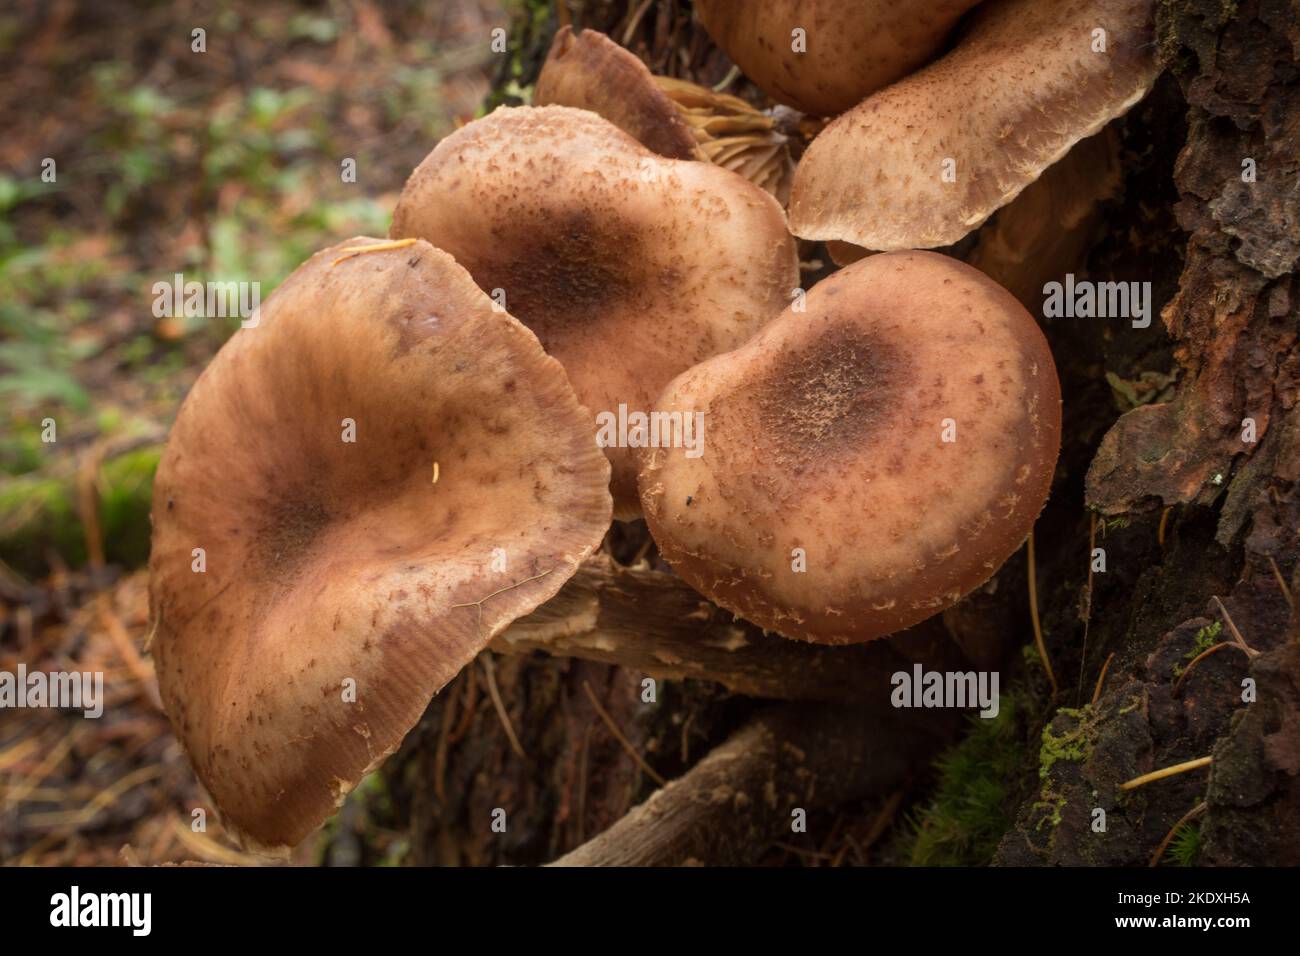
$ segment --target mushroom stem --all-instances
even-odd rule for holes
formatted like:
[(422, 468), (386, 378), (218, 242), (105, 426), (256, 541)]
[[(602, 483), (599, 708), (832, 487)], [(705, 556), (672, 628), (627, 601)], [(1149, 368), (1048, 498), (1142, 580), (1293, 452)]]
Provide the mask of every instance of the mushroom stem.
[(714, 681), (741, 695), (787, 700), (888, 701), (891, 675), (923, 661), (928, 667), (969, 667), (938, 621), (868, 644), (831, 646), (792, 641), (769, 635), (707, 601), (677, 576), (658, 571), (620, 567), (603, 553), (589, 558), (554, 598), (498, 635), (490, 647), (501, 654), (537, 651), (624, 666), (651, 676), (669, 679), (695, 678)]
[[(779, 703), (760, 713), (681, 777), (662, 788), (604, 832), (554, 862), (551, 866), (670, 866), (705, 860), (710, 865), (743, 865), (755, 862), (775, 842), (818, 849), (825, 838), (814, 811), (896, 789), (912, 771), (931, 759), (942, 738), (941, 730), (952, 725), (952, 712), (928, 711), (923, 719), (897, 711), (879, 714), (837, 706)], [(807, 830), (795, 826), (801, 809), (807, 813)]]

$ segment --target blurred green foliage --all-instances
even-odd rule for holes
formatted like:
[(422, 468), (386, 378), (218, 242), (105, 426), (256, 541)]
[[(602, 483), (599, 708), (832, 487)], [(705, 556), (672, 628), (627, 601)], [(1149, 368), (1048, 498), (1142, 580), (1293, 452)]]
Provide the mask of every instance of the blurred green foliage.
[[(186, 281), (258, 282), (263, 301), (293, 268), (324, 245), (357, 234), (386, 235), (391, 211), (380, 190), (394, 188), (390, 175), (343, 183), (339, 163), (350, 156), (367, 172), (383, 158), (381, 137), (350, 135), (337, 118), (343, 98), (327, 84), (277, 88), (192, 81), (161, 87), (129, 63), (103, 60), (88, 66), (87, 100), (60, 100), (84, 128), (72, 147), (57, 154), (57, 182), (41, 182), (40, 169), (0, 175), (0, 560), (37, 575), (51, 550), (74, 566), (86, 556), (69, 474), (76, 455), (92, 441), (149, 423), (165, 427), (193, 378), (239, 324), (239, 318), (176, 318), (164, 329), (153, 314), (153, 284), (183, 272)], [(101, 475), (102, 517), (109, 560), (138, 565), (147, 555), (149, 489), (158, 454), (155, 448), (106, 462)], [(390, 81), (364, 91), (387, 118), (423, 111), (419, 137), (434, 141), (440, 78), (437, 67), (394, 63)], [(273, 45), (334, 43), (340, 28), (332, 18), (306, 13), (283, 19), (222, 13), (224, 30), (249, 29)], [(58, 443), (41, 443), (40, 422), (49, 417), (58, 421)], [(0, 19), (0, 34), (15, 25)]]
[[(84, 564), (87, 558), (85, 535), (78, 508), (78, 492), (75, 474), (52, 478), (38, 472), (0, 482), (0, 558), (13, 569), (36, 578), (49, 563), (51, 549), (72, 566)], [(131, 567), (143, 564), (149, 553), (151, 490), (162, 447), (150, 445), (104, 462), (98, 477), (100, 526), (104, 543), (106, 561)]]

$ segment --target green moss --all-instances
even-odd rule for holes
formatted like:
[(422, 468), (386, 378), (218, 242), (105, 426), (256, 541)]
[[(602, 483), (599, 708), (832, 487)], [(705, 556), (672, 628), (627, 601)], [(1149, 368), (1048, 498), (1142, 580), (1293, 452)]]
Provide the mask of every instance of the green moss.
[(932, 801), (912, 817), (911, 863), (924, 866), (958, 866), (985, 865), (991, 860), (1004, 833), (1010, 828), (1016, 800), (1015, 781), (1021, 778), (1027, 758), (1019, 719), (1024, 709), (1013, 694), (1003, 694), (998, 716), (991, 719), (972, 718), (972, 730), (963, 740), (935, 761), (940, 778)]
[(44, 549), (50, 548), (74, 564), (84, 563), (85, 555), (75, 503), (75, 488), (67, 482), (35, 475), (9, 481), (0, 486), (0, 551), (0, 559), (24, 573), (43, 568), (45, 563)]
[[(10, 479), (0, 484), (0, 560), (29, 577), (38, 578), (47, 572), (52, 553), (75, 568), (87, 560), (84, 530), (78, 508), (76, 476), (54, 477), (38, 473)], [(162, 452), (161, 446), (147, 446), (105, 461), (99, 476), (100, 520), (107, 562), (135, 568), (147, 561), (150, 533), (149, 515), (153, 478)]]
[(21, 475), (39, 469), (49, 447), (41, 441), (41, 429), (37, 423), (29, 421), (9, 422), (6, 428), (10, 433), (0, 438), (0, 472), (13, 476)]
[(1190, 662), (1218, 642), (1222, 629), (1222, 622), (1216, 621), (1211, 624), (1199, 629), (1194, 637), (1193, 645), (1184, 656), (1183, 661), (1174, 665), (1172, 674), (1176, 677), (1180, 677)]
[(1203, 842), (1201, 829), (1199, 823), (1190, 823), (1181, 828), (1172, 840), (1165, 858), (1166, 862), (1185, 867), (1194, 865), (1201, 851)]
[[(1081, 708), (1059, 708), (1053, 720), (1043, 727), (1041, 739), (1039, 770), (1040, 779), (1046, 780), (1053, 766), (1060, 761), (1082, 762), (1087, 759), (1095, 742), (1095, 716), (1091, 704)], [(1063, 717), (1071, 724), (1065, 732), (1058, 735), (1053, 729)]]
[(352, 858), (350, 865), (403, 866), (409, 853), (409, 841), (396, 837), (391, 828), (394, 811), (387, 778), (376, 770), (365, 776), (349, 794), (340, 810), (325, 823), (315, 849), (315, 862), (317, 866), (337, 865), (336, 846), (341, 842), (348, 844), (343, 855), (347, 857), (359, 852), (361, 856)]
[(1043, 727), (1039, 755), (1040, 799), (1033, 804), (1031, 809), (1038, 817), (1033, 829), (1041, 830), (1045, 827), (1055, 830), (1060, 824), (1067, 799), (1053, 785), (1050, 775), (1056, 765), (1063, 762), (1082, 763), (1088, 759), (1096, 742), (1097, 732), (1096, 726), (1097, 714), (1090, 703), (1082, 708), (1059, 708), (1053, 718)]
[(1067, 802), (1065, 796), (1058, 793), (1049, 787), (1044, 787), (1040, 800), (1034, 802), (1031, 807), (1032, 813), (1040, 816), (1034, 826), (1035, 831), (1040, 831), (1046, 826), (1050, 826), (1050, 830), (1054, 830), (1061, 824), (1061, 814)]
[(162, 450), (160, 445), (138, 449), (107, 462), (103, 468), (100, 498), (100, 518), (104, 533), (106, 557), (109, 562), (129, 567), (143, 565), (148, 559), (151, 535), (150, 514), (152, 502), (152, 487)]
[[(1157, 62), (1163, 68), (1171, 68), (1179, 75), (1183, 75), (1193, 69), (1194, 61), (1183, 55), (1185, 38), (1179, 35), (1179, 26), (1187, 9), (1186, 0), (1159, 0), (1156, 13), (1156, 38)], [(1203, 15), (1208, 9), (1201, 7), (1187, 17), (1196, 16), (1201, 20), (1199, 31), (1216, 32), (1225, 24), (1238, 15), (1238, 0), (1220, 0), (1218, 21), (1207, 21)], [(1193, 45), (1194, 38), (1187, 38), (1187, 46)]]
[(1172, 396), (1178, 372), (1168, 373), (1148, 370), (1141, 372), (1136, 379), (1127, 380), (1107, 370), (1105, 377), (1112, 389), (1119, 410), (1123, 412), (1131, 410), (1142, 405), (1166, 401)]
[(511, 19), (508, 47), (509, 62), (503, 69), (498, 71), (491, 91), (480, 108), (478, 116), (485, 116), (501, 105), (518, 105), (531, 103), (534, 84), (557, 27), (556, 17), (549, 0), (516, 0), (506, 6)]

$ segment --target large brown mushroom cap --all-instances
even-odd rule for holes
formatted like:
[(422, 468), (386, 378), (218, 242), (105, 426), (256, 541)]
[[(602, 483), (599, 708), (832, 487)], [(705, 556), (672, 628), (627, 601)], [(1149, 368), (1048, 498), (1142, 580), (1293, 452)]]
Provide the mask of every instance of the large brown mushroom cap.
[[(775, 199), (739, 176), (710, 164), (661, 158), (594, 113), (552, 105), (538, 108), (502, 108), (446, 137), (412, 174), (394, 211), (393, 237), (419, 236), (452, 253), (485, 291), (504, 290), (506, 308), (535, 332), (548, 352), (562, 362), (581, 400), (594, 414), (650, 410), (663, 385), (690, 366), (739, 344), (785, 307), (798, 281), (796, 248)], [(638, 516), (633, 448), (609, 447), (616, 518)]]
[[(646, 521), (666, 560), (697, 590), (744, 618), (789, 637), (824, 643), (862, 642), (903, 629), (950, 606), (990, 577), (1024, 540), (1047, 497), (1060, 443), (1060, 393), (1053, 360), (1041, 330), (1009, 293), (964, 263), (929, 252), (873, 255), (832, 275), (808, 292), (805, 312), (787, 311), (742, 347), (692, 368), (668, 386), (658, 405), (665, 410), (705, 415), (704, 455), (691, 460), (674, 448), (649, 451), (640, 479)], [(796, 548), (806, 551), (806, 571), (795, 571)]]
[[(868, 95), (930, 60), (937, 52), (959, 18), (980, 0), (929, 0), (923, 3), (901, 3), (893, 0), (695, 0), (695, 11), (708, 33), (754, 83), (779, 102), (813, 115), (832, 116), (849, 109)], [(803, 28), (807, 51), (798, 53), (792, 47), (792, 31)]]
[[(609, 523), (608, 464), (591, 440), (590, 421), (559, 366), (519, 322), (499, 312), (449, 255), (421, 242), (390, 250), (351, 255), (345, 250), (376, 241), (359, 238), (316, 254), (263, 304), (259, 326), (237, 331), (196, 383), (177, 417), (155, 482), (151, 571), (152, 646), (163, 704), (203, 783), (232, 827), (248, 845), (271, 849), (295, 845), (323, 821), (361, 777), (395, 750), (435, 693), (511, 621), (550, 598), (599, 543)], [(355, 442), (343, 441), (344, 418), (355, 424)], [(196, 547), (204, 549), (205, 572), (193, 571)], [(344, 699), (348, 680), (355, 683), (355, 703)]]
[[(1151, 87), (1157, 72), (1153, 58), (1153, 0), (992, 0), (973, 13), (969, 29), (946, 57), (879, 92), (834, 121), (814, 141), (797, 167), (790, 203), (790, 221), (795, 234), (809, 239), (840, 240), (874, 250), (938, 247), (956, 242), (1011, 200), (1074, 145), (1138, 102)], [(1105, 30), (1105, 52), (1094, 52), (1097, 30)]]

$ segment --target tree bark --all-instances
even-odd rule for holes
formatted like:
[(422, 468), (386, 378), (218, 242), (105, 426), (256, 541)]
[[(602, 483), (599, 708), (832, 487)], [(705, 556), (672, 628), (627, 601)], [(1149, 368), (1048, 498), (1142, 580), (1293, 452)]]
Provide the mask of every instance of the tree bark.
[[(1086, 501), (1116, 532), (1104, 543), (1110, 565), (1085, 591), (1055, 596), (1046, 616), (1063, 640), (1090, 643), (1079, 671), (1095, 674), (1108, 653), (1116, 654), (1097, 703), (1084, 712), (1058, 713), (1047, 732), (1082, 742), (1082, 756), (1053, 763), (1002, 844), (999, 859), (1011, 863), (1143, 865), (1172, 825), (1201, 800), (1209, 807), (1198, 823), (1203, 848), (1193, 862), (1226, 865), (1295, 863), (1300, 857), (1300, 658), (1295, 649), (1295, 572), (1300, 559), (1300, 413), (1296, 403), (1300, 369), (1295, 271), (1300, 255), (1300, 194), (1295, 157), (1300, 154), (1300, 5), (1293, 0), (1182, 0), (1158, 3), (1158, 44), (1169, 71), (1164, 99), (1186, 112), (1186, 133), (1172, 140), (1182, 148), (1169, 171), (1179, 236), (1186, 235), (1181, 274), (1162, 314), (1178, 382), (1174, 395), (1127, 411), (1106, 433), (1087, 472)], [(1236, 652), (1208, 657), (1174, 690), (1189, 659), (1204, 642), (1228, 639), (1235, 628), (1262, 654), (1252, 659)], [(1142, 773), (1211, 755), (1212, 765), (1123, 795), (1117, 785)], [(1129, 258), (1147, 233), (1140, 218), (1115, 224), (1128, 230)], [(1117, 272), (1118, 254), (1102, 250), (1093, 263)], [(1076, 542), (1068, 563), (1083, 567), (1084, 555)], [(1096, 831), (1097, 811), (1104, 811), (1105, 830)], [(1149, 111), (1140, 119), (1158, 129)]]

